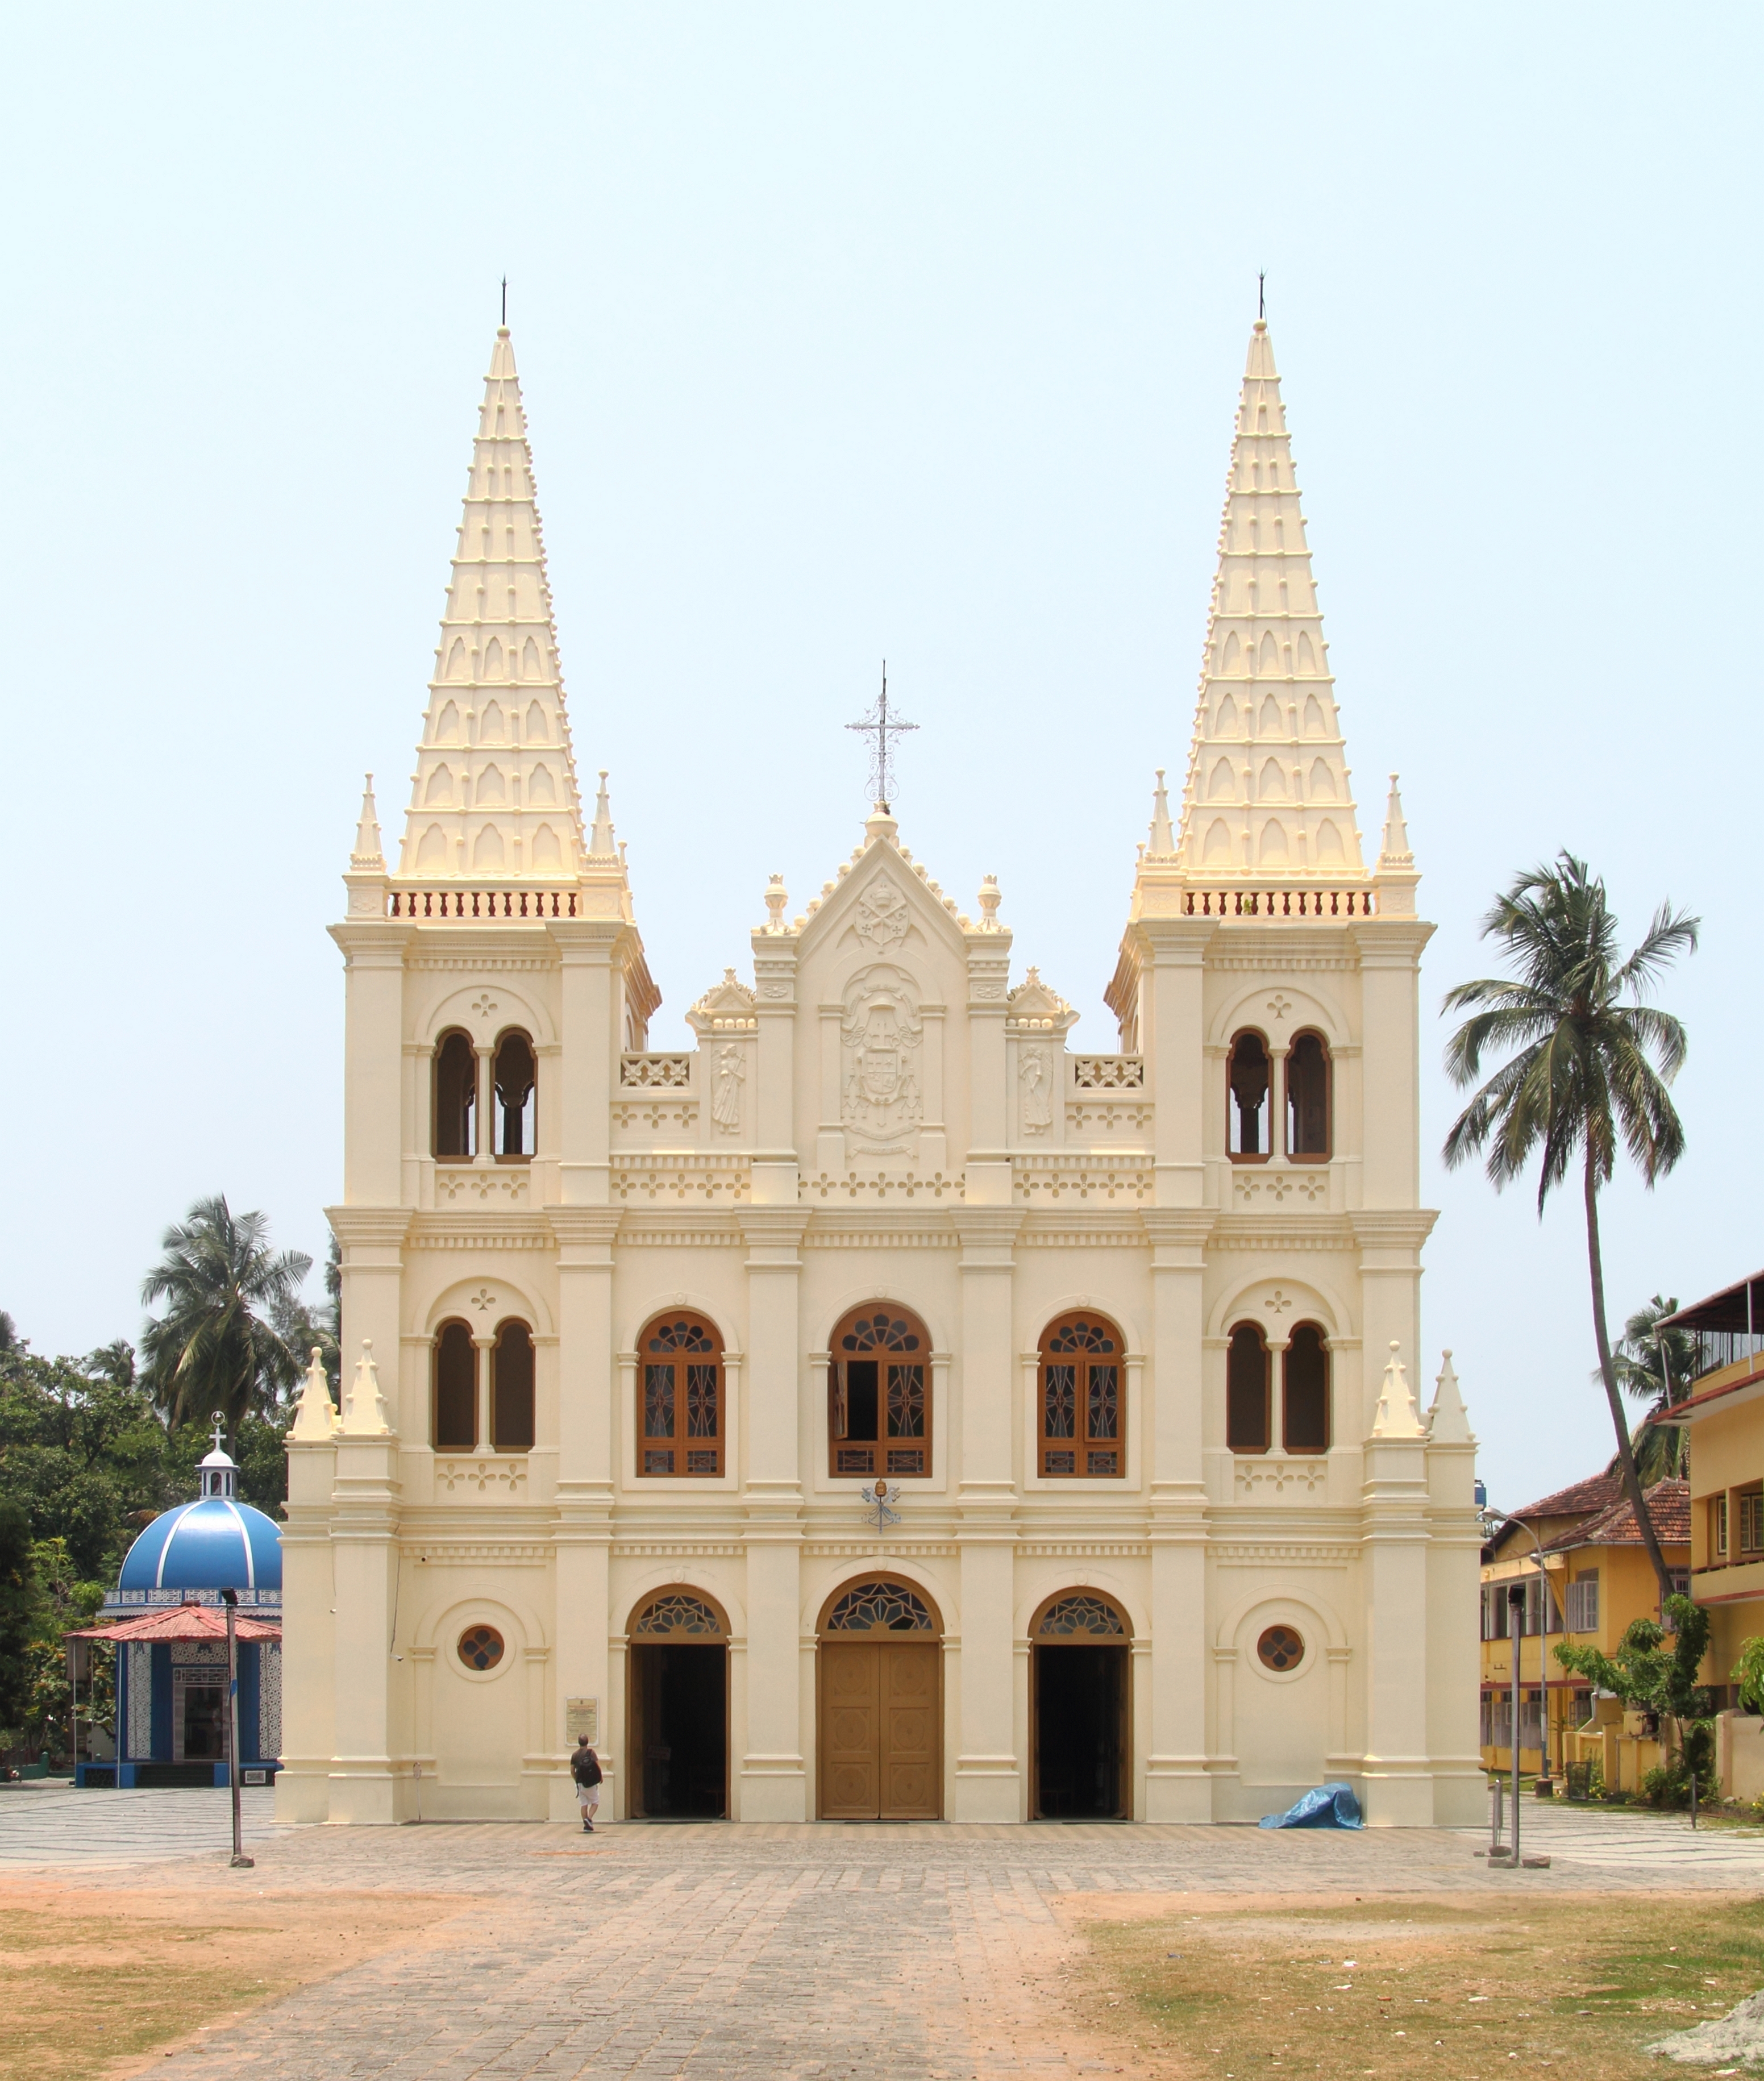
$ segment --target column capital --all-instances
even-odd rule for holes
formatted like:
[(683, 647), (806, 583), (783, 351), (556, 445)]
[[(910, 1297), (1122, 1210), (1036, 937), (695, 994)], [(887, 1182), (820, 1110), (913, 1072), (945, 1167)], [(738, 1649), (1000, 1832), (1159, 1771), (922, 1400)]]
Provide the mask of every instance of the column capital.
[(340, 1246), (346, 1251), (354, 1247), (401, 1248), (406, 1238), (412, 1219), (411, 1210), (404, 1208), (343, 1205), (324, 1209), (325, 1217)]

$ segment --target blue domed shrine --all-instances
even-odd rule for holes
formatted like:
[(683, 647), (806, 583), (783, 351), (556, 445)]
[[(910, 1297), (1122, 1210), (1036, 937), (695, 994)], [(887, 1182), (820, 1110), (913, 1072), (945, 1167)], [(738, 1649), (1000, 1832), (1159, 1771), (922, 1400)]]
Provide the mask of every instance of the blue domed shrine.
[(96, 1786), (225, 1785), (228, 1780), (228, 1665), (223, 1592), (232, 1591), (237, 1613), (241, 1779), (246, 1784), (272, 1781), (280, 1748), (280, 1662), (281, 1553), (278, 1528), (270, 1517), (237, 1498), (237, 1465), (221, 1444), (217, 1427), (213, 1448), (201, 1463), (200, 1497), (158, 1515), (133, 1541), (91, 1637), (114, 1642), (116, 1650), (116, 1752), (114, 1763), (81, 1764), (79, 1782)]

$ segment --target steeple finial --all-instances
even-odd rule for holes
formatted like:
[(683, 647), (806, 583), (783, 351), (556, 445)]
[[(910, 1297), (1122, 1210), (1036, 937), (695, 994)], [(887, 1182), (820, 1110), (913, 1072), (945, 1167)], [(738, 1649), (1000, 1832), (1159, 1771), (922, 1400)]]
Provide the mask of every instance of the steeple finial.
[(610, 811), (607, 785), (608, 771), (603, 768), (600, 772), (595, 820), (590, 836), (588, 851), (591, 856), (616, 860), (620, 856)]
[(341, 1422), (332, 1402), (321, 1347), (311, 1347), (310, 1358), (290, 1436), (301, 1441), (329, 1442), (339, 1428)]
[[(1176, 850), (1182, 875), (1218, 886), (1236, 881), (1332, 885), (1362, 881), (1366, 872), (1272, 341), (1263, 317), (1252, 327), (1242, 382)], [(1265, 281), (1259, 284), (1259, 309), (1265, 309)]]
[(1265, 323), (1265, 271), (1258, 271), (1258, 305), (1257, 323), (1261, 325)]
[(402, 877), (440, 880), (570, 881), (580, 875), (586, 846), (528, 433), (512, 346), (505, 322), (493, 343), (397, 872)]
[(1377, 1440), (1411, 1440), (1423, 1437), (1426, 1432), (1399, 1356), (1400, 1346), (1394, 1339), (1389, 1344), (1390, 1356), (1383, 1376), (1380, 1397), (1370, 1433)]
[(1167, 857), (1176, 853), (1176, 843), (1170, 819), (1165, 780), (1165, 769), (1156, 770), (1153, 811), (1147, 851), (1152, 856)]
[(1435, 1397), (1428, 1419), (1429, 1440), (1434, 1444), (1457, 1444), (1474, 1443), (1452, 1361), (1451, 1350), (1443, 1351), (1442, 1367), (1436, 1382)]
[(364, 1339), (341, 1427), (343, 1434), (355, 1436), (385, 1436), (390, 1431), (386, 1406), (379, 1386), (371, 1340)]
[(1410, 848), (1400, 795), (1398, 774), (1391, 773), (1385, 822), (1377, 871), (1382, 872), (1387, 868), (1407, 868), (1413, 867), (1413, 856)]
[(383, 874), (385, 871), (373, 790), (373, 774), (365, 775), (364, 794), (355, 845), (349, 863), (353, 872)]

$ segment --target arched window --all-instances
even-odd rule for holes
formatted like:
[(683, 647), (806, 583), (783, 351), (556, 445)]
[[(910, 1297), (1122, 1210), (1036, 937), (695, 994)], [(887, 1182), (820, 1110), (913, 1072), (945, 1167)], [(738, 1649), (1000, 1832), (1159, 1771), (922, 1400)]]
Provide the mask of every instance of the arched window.
[(434, 1061), (434, 1116), (433, 1153), (439, 1160), (465, 1160), (474, 1155), (476, 1136), (477, 1071), (476, 1056), (469, 1035), (457, 1028), (444, 1034), (437, 1045)]
[(887, 1304), (869, 1304), (843, 1319), (833, 1335), (829, 1373), (829, 1471), (836, 1475), (926, 1475), (931, 1471), (932, 1418), (928, 1372), (929, 1337), (917, 1318)]
[(644, 1476), (718, 1476), (724, 1468), (724, 1384), (722, 1344), (717, 1332), (703, 1318), (690, 1314), (676, 1314), (655, 1319), (639, 1338), (639, 1392), (638, 1471)]
[(533, 1448), (535, 1435), (535, 1379), (534, 1352), (530, 1330), (525, 1322), (513, 1318), (499, 1324), (491, 1357), (490, 1425), (492, 1448), (498, 1452), (528, 1452)]
[(1288, 1452), (1319, 1453), (1328, 1451), (1331, 1442), (1329, 1352), (1323, 1331), (1315, 1323), (1303, 1322), (1295, 1326), (1283, 1358), (1282, 1430), (1284, 1448)]
[(477, 1355), (469, 1324), (457, 1319), (443, 1323), (435, 1342), (433, 1364), (433, 1445), (437, 1451), (475, 1451), (477, 1445)]
[(1269, 1356), (1260, 1328), (1252, 1323), (1240, 1323), (1231, 1332), (1227, 1356), (1227, 1443), (1231, 1450), (1244, 1452), (1265, 1452), (1269, 1444)]
[(1327, 1046), (1320, 1034), (1307, 1030), (1295, 1036), (1286, 1063), (1287, 1156), (1296, 1161), (1324, 1162), (1331, 1156), (1331, 1064)]
[(1044, 1477), (1120, 1477), (1126, 1474), (1123, 1340), (1114, 1323), (1091, 1311), (1080, 1311), (1059, 1318), (1044, 1331), (1040, 1345), (1040, 1471)]
[(527, 1034), (516, 1028), (499, 1036), (494, 1058), (495, 1154), (499, 1161), (518, 1162), (530, 1159), (535, 1150), (536, 1099), (536, 1057)]
[(1227, 1116), (1229, 1152), (1233, 1161), (1266, 1162), (1269, 1150), (1269, 1109), (1270, 1066), (1266, 1041), (1261, 1033), (1248, 1028), (1235, 1036), (1231, 1042), (1227, 1069)]

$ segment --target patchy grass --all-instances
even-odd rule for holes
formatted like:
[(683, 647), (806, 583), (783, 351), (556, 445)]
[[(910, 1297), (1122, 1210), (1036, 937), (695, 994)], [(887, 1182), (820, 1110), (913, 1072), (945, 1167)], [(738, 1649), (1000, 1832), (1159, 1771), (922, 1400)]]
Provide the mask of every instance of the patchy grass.
[(457, 1899), (376, 1895), (240, 1894), (229, 1899), (220, 1890), (101, 1892), (36, 1885), (0, 1887), (0, 1975), (6, 1993), (0, 2011), (0, 2081), (74, 2081), (140, 2070), (144, 2054), (158, 2056), (178, 2040), (200, 2043), (208, 2029), (400, 1941), (456, 1913), (465, 1903)]
[(1669, 2033), (1722, 2014), (1764, 1984), (1764, 1900), (1681, 1894), (1505, 1898), (1480, 1894), (1448, 1901), (1407, 1899), (1196, 1911), (1192, 1900), (1152, 1920), (1089, 1919), (1092, 1901), (1067, 1896), (1065, 1913), (1081, 1928), (1089, 1953), (1071, 1985), (1080, 2016), (1105, 2033), (1123, 2035), (1167, 2072), (1232, 2078), (1286, 2071), (1354, 2081), (1370, 2075), (1480, 2081), (1545, 2067), (1570, 2070), (1577, 2081), (1660, 2081), (1665, 2068), (1640, 2049)]

